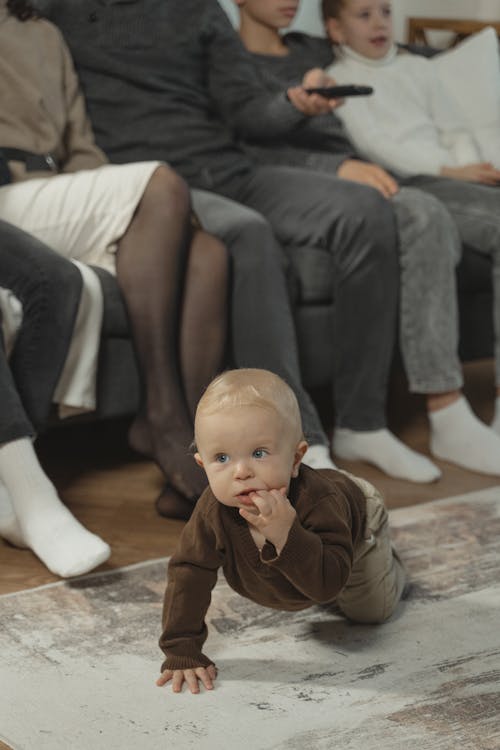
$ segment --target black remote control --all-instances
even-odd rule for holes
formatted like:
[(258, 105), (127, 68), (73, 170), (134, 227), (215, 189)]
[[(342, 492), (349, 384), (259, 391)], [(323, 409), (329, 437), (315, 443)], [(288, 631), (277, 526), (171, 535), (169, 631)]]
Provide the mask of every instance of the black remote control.
[(374, 91), (372, 87), (360, 85), (337, 85), (335, 86), (325, 87), (305, 88), (306, 92), (310, 94), (318, 94), (326, 98), (342, 98), (354, 96), (364, 96), (371, 95)]

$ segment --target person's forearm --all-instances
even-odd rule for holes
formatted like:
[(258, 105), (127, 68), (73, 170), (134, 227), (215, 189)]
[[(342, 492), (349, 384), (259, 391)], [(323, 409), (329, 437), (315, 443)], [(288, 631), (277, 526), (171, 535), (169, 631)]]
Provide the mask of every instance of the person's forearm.
[(296, 589), (313, 602), (324, 603), (332, 602), (345, 585), (351, 572), (353, 551), (351, 542), (342, 530), (324, 535), (307, 530), (296, 520), (290, 530), (287, 541), (279, 555), (272, 556), (272, 545), (265, 546), (262, 553), (263, 561), (278, 569)]
[(267, 94), (251, 101), (246, 101), (241, 107), (233, 109), (227, 116), (241, 138), (251, 140), (269, 141), (279, 137), (286, 138), (306, 117), (288, 101), (284, 92), (277, 94)]

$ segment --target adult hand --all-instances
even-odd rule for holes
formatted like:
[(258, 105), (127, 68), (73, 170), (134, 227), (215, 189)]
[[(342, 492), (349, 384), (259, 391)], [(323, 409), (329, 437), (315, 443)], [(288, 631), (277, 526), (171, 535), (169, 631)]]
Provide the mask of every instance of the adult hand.
[(304, 76), (301, 86), (292, 87), (287, 90), (287, 96), (294, 106), (300, 111), (307, 116), (315, 116), (328, 113), (335, 109), (343, 103), (343, 99), (328, 99), (318, 94), (308, 94), (305, 89), (309, 88), (326, 87), (336, 85), (336, 81), (319, 68), (315, 68), (307, 72)]
[(207, 690), (212, 690), (214, 686), (213, 683), (217, 676), (217, 669), (213, 664), (206, 667), (200, 667), (191, 669), (179, 670), (164, 670), (156, 682), (157, 686), (161, 687), (172, 680), (172, 689), (174, 693), (180, 693), (184, 682), (186, 682), (191, 693), (196, 694), (200, 693), (199, 682), (201, 682)]
[(286, 542), (290, 529), (296, 517), (296, 512), (286, 496), (286, 489), (265, 491), (261, 490), (249, 494), (249, 498), (253, 502), (255, 509), (240, 508), (239, 514), (269, 541), (273, 544), (279, 555)]
[(385, 198), (389, 198), (396, 194), (399, 190), (399, 186), (396, 180), (380, 166), (362, 161), (353, 159), (346, 159), (340, 166), (337, 171), (337, 176), (344, 179), (368, 185), (378, 190)]
[(440, 172), (441, 176), (448, 177), (454, 179), (480, 183), (490, 185), (495, 185), (500, 184), (500, 170), (496, 169), (490, 162), (482, 162), (484, 163), (471, 164), (461, 167), (443, 167)]

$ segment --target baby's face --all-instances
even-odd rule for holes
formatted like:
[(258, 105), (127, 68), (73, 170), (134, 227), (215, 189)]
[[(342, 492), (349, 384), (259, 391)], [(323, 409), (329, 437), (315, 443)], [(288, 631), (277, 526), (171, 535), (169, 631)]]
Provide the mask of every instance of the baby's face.
[(326, 25), (328, 34), (335, 43), (346, 45), (365, 57), (372, 59), (380, 59), (388, 52), (393, 42), (393, 37), (391, 11), (391, 3), (386, 0), (346, 0), (338, 18), (328, 20)]
[(252, 491), (288, 488), (291, 476), (296, 476), (306, 444), (303, 440), (299, 443), (290, 436), (290, 428), (278, 414), (259, 406), (228, 407), (214, 414), (198, 414), (196, 421), (196, 439), (198, 452), (194, 455), (197, 463), (204, 468), (213, 493), (222, 504), (234, 507), (246, 507), (254, 505), (248, 496)]
[(299, 7), (299, 0), (235, 0), (242, 16), (275, 30), (288, 27), (294, 19)]

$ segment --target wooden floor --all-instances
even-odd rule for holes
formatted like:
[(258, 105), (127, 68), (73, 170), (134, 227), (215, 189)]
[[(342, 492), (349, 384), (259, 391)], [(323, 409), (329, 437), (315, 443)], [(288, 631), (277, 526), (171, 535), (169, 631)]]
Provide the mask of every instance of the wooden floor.
[[(61, 496), (77, 517), (89, 528), (104, 538), (112, 546), (112, 558), (99, 570), (108, 570), (144, 560), (166, 556), (172, 552), (184, 523), (158, 517), (152, 504), (162, 485), (161, 476), (155, 465), (132, 454), (126, 445), (126, 422), (66, 426), (52, 431), (38, 440), (37, 448), (43, 464), (59, 491)], [(383, 492), (389, 507), (398, 507), (468, 492), (500, 484), (500, 480), (464, 471), (450, 465), (440, 464), (444, 475), (439, 482), (429, 485), (421, 485), (388, 478), (376, 469), (360, 463), (339, 462), (343, 467), (370, 480)], [(407, 444), (427, 454), (427, 423), (421, 398), (407, 396), (405, 383), (394, 380), (389, 408), (390, 426)], [(30, 551), (15, 549), (0, 539), (0, 593), (8, 593), (49, 583), (58, 579), (49, 573)], [(466, 366), (466, 391), (477, 414), (485, 420), (491, 420), (493, 400), (493, 364), (488, 361)], [(325, 394), (314, 394), (323, 414), (328, 421), (329, 404)]]

